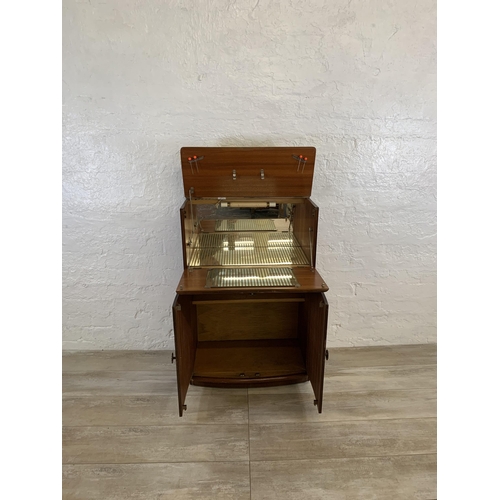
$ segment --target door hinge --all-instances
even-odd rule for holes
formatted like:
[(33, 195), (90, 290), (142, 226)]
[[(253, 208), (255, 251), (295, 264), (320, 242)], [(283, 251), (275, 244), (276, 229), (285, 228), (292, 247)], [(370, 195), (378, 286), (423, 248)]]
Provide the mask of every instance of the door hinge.
[(173, 308), (177, 311), (180, 311), (181, 309), (181, 305), (177, 305)]
[(319, 306), (321, 308), (325, 307), (324, 306), (324, 302), (322, 301), (320, 301)]

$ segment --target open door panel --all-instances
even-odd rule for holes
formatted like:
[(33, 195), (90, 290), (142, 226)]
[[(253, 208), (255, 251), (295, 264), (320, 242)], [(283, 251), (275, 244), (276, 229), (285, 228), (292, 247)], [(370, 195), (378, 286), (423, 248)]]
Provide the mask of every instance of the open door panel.
[(183, 412), (186, 408), (185, 404), (185, 400), (194, 369), (197, 342), (195, 312), (191, 296), (187, 295), (181, 296), (177, 294), (173, 304), (173, 314), (176, 366), (178, 390), (179, 416), (182, 416)]
[(320, 414), (322, 412), (323, 390), (325, 364), (328, 315), (328, 302), (324, 293), (315, 293), (306, 295), (305, 311), (306, 310), (307, 337), (306, 342), (306, 370), (315, 395), (315, 403)]

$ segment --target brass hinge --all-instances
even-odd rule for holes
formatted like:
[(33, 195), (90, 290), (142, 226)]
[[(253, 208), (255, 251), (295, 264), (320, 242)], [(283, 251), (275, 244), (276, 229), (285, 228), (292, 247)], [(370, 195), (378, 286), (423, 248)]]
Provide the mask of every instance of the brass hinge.
[(320, 309), (321, 308), (324, 307), (324, 303), (322, 300), (319, 304)]
[(173, 308), (177, 311), (180, 311), (181, 310), (181, 306), (179, 305), (177, 305)]

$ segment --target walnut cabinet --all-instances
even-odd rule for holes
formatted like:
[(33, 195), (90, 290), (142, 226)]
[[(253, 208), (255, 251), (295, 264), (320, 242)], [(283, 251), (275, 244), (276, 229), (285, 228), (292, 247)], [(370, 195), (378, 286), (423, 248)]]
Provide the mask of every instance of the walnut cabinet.
[(329, 289), (316, 269), (316, 255), (319, 209), (310, 198), (314, 171), (315, 147), (209, 148), (184, 147), (180, 150), (185, 200), (180, 210), (184, 270), (176, 291), (173, 309), (175, 352), (171, 360), (176, 362), (180, 417), (186, 409), (186, 397), (190, 384), (215, 387), (241, 388), (258, 387), (310, 382), (318, 411), (322, 412), (324, 369), (328, 354), (326, 347), (328, 304), (325, 293)]

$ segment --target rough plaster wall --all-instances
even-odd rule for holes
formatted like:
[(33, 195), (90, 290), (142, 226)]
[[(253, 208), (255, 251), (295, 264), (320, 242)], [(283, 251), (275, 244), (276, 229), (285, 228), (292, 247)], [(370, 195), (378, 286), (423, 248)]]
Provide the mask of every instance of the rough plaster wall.
[(183, 200), (179, 154), (181, 146), (268, 146), (309, 145), (317, 147), (316, 174), (312, 198), (320, 206), (318, 268), (330, 287), (329, 346), (339, 346), (435, 342), (436, 302), (436, 201), (436, 46), (435, 1), (347, 0), (251, 0), (169, 1), (159, 0), (63, 0), (63, 94), (64, 349), (152, 349), (173, 347), (170, 307), (182, 268), (178, 209)]

